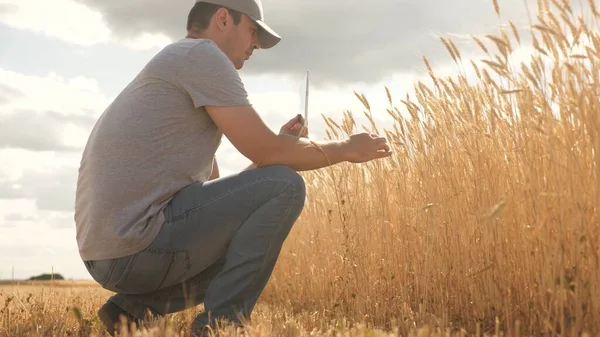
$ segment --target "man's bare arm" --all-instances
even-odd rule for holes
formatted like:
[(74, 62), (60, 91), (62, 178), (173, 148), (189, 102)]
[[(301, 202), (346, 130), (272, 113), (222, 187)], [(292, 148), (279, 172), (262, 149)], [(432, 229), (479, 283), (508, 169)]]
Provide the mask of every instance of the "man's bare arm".
[(297, 171), (312, 170), (339, 163), (347, 160), (347, 141), (315, 141), (318, 146), (314, 146), (312, 142), (305, 138), (299, 138), (283, 134), (275, 134), (263, 121), (252, 106), (235, 106), (227, 107), (205, 106), (207, 111), (213, 120), (231, 142), (237, 150), (259, 167), (278, 164), (286, 165)]

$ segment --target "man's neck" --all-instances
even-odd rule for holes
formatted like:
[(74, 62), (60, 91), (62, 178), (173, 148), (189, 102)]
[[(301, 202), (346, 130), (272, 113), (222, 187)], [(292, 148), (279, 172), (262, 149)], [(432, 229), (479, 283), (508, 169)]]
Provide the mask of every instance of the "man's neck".
[(194, 39), (198, 39), (207, 38), (204, 34), (195, 30), (189, 30), (187, 33), (186, 38)]

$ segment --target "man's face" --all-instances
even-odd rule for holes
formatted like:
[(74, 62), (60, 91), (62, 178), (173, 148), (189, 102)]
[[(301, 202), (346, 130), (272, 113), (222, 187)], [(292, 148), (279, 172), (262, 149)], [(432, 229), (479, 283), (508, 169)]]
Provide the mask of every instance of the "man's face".
[(254, 50), (260, 47), (258, 40), (258, 35), (257, 35), (259, 27), (248, 17), (243, 14), (241, 20), (238, 25), (230, 25), (230, 30), (228, 33), (229, 56), (235, 66), (238, 70), (242, 68), (246, 60), (250, 58)]

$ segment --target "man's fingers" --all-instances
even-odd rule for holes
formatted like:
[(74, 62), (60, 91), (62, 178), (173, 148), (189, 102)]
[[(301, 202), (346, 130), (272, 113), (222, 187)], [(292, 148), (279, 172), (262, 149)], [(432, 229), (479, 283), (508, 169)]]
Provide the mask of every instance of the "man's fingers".
[(283, 128), (287, 129), (291, 129), (294, 125), (300, 121), (302, 117), (299, 114), (297, 115), (286, 123), (283, 127)]
[(308, 137), (308, 129), (304, 127), (305, 121), (302, 115), (298, 114), (282, 126), (281, 131), (287, 134), (292, 135), (298, 137)]
[(301, 136), (301, 137), (308, 138), (308, 128), (305, 128), (302, 133)]
[(388, 152), (391, 151), (390, 146), (387, 144), (377, 144), (377, 147), (376, 145), (375, 149), (378, 153), (380, 151), (384, 151)]
[(378, 151), (377, 154), (377, 158), (385, 158), (391, 156), (393, 152), (389, 150), (385, 151)]
[(377, 147), (382, 148), (382, 147), (385, 148), (389, 149), (388, 142), (387, 144), (387, 139), (383, 137), (379, 137), (375, 139), (375, 143)]

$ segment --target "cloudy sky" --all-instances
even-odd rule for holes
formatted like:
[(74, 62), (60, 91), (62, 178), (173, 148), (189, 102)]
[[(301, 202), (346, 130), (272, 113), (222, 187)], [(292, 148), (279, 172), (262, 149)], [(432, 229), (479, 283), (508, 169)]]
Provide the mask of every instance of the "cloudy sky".
[[(0, 279), (21, 278), (54, 270), (69, 278), (90, 279), (77, 253), (73, 217), (74, 191), (81, 151), (96, 120), (110, 102), (160, 48), (185, 36), (185, 20), (194, 0), (28, 0), (0, 0), (0, 237)], [(347, 108), (361, 115), (362, 107), (353, 94), (354, 90), (364, 93), (371, 102), (378, 119), (385, 120), (386, 99), (384, 85), (388, 86), (396, 97), (404, 96), (416, 80), (426, 79), (422, 58), (426, 54), (439, 74), (452, 74), (455, 68), (439, 40), (439, 36), (452, 37), (467, 58), (475, 50), (469, 34), (481, 35), (496, 32), (498, 23), (491, 0), (372, 0), (367, 2), (332, 0), (263, 0), (266, 20), (284, 39), (276, 48), (256, 53), (241, 73), (257, 109), (274, 131), (300, 110), (299, 91), (304, 70), (311, 70), (310, 124), (312, 134), (317, 137), (324, 133), (320, 113), (338, 117)], [(499, 0), (503, 17), (512, 19), (521, 29), (527, 26), (525, 3), (534, 10), (535, 1)], [(218, 153), (223, 175), (236, 172), (250, 163), (225, 141)]]

